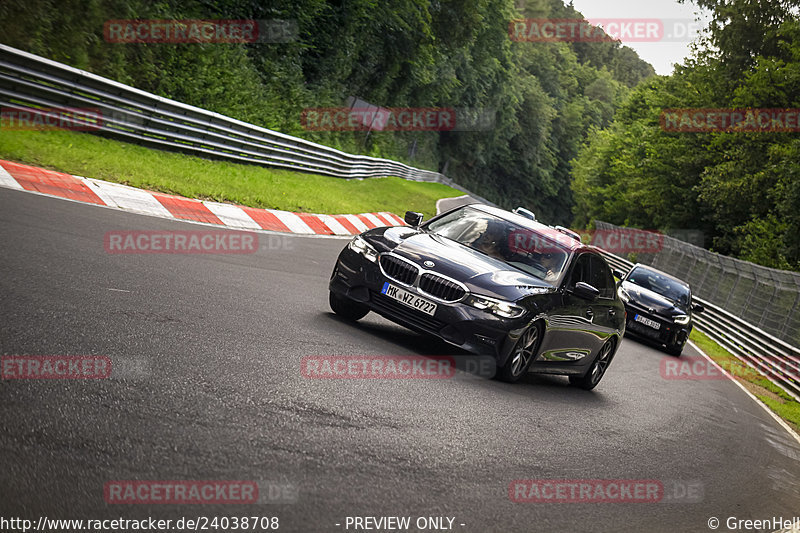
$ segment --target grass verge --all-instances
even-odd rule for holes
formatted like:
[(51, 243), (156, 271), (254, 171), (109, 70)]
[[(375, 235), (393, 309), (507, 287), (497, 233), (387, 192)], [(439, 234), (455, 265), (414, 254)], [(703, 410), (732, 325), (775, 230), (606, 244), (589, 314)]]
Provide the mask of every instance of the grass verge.
[(724, 369), (730, 373), (754, 395), (791, 426), (796, 432), (800, 433), (800, 404), (784, 391), (741, 361), (709, 337), (696, 329), (693, 329), (689, 338), (710, 357)]
[(0, 133), (0, 158), (72, 174), (125, 184), (130, 186), (199, 199), (299, 212), (338, 214), (387, 211), (402, 215), (408, 210), (421, 212), (428, 218), (434, 215), (436, 199), (464, 195), (459, 191), (442, 184), (414, 182), (395, 177), (351, 180), (221, 161), (212, 161), (192, 156), (156, 150), (83, 133), (56, 130), (52, 131), (4, 131)]

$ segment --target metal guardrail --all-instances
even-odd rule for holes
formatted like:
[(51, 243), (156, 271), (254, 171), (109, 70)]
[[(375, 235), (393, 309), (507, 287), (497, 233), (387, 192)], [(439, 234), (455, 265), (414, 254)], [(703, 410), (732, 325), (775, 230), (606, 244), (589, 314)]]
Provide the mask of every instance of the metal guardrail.
[[(705, 306), (705, 311), (694, 316), (696, 327), (725, 348), (740, 360), (757, 371), (798, 401), (800, 401), (800, 349), (796, 348), (707, 301), (693, 296), (693, 299)], [(627, 273), (633, 265), (633, 263), (608, 252), (600, 250), (613, 267)]]
[(160, 149), (179, 151), (210, 158), (219, 158), (237, 162), (312, 173), (347, 179), (396, 176), (407, 180), (443, 183), (486, 203), (491, 203), (458, 185), (440, 173), (419, 169), (391, 160), (351, 154), (149, 93), (42, 57), (0, 44), (0, 106), (34, 108), (88, 108), (98, 110), (102, 117), (96, 129), (96, 133)]

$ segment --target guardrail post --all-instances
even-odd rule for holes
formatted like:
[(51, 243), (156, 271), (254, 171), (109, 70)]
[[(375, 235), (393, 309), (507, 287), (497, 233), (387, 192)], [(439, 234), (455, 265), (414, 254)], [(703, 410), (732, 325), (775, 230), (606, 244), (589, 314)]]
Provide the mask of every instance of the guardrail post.
[(795, 315), (798, 310), (798, 306), (800, 306), (800, 292), (798, 292), (794, 303), (791, 311), (787, 315), (780, 330), (779, 335), (784, 338), (787, 333), (788, 326), (790, 318)]
[(742, 277), (742, 273), (739, 269), (736, 263), (732, 263), (737, 274), (734, 284), (727, 297), (725, 303), (723, 307), (727, 308), (731, 297), (735, 293), (738, 286), (739, 282)]
[(706, 261), (706, 268), (700, 281), (697, 287), (697, 293), (705, 292), (705, 283), (709, 272), (712, 267), (711, 261)]
[[(758, 323), (758, 327), (762, 327), (763, 322), (767, 311), (769, 307), (765, 305)], [(773, 293), (771, 299), (771, 300), (775, 300), (778, 292), (778, 287), (776, 283), (774, 286)], [(753, 287), (757, 286), (757, 284)]]

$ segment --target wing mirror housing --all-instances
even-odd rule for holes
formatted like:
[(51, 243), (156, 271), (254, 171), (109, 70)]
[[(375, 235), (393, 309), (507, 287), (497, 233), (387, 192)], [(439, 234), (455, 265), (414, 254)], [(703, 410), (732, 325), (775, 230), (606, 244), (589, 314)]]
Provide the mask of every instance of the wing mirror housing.
[(404, 219), (405, 223), (413, 227), (419, 227), (423, 220), (423, 214), (416, 212), (410, 211), (406, 211)]
[(592, 301), (598, 298), (600, 293), (598, 289), (591, 285), (587, 283), (583, 282), (578, 282), (572, 290), (571, 292), (577, 297), (585, 300)]
[(692, 311), (695, 313), (701, 313), (705, 311), (705, 307), (698, 303), (696, 303), (692, 305)]
[(612, 273), (613, 273), (614, 276), (620, 280), (624, 279), (625, 275), (625, 274), (622, 270), (618, 269), (614, 269)]

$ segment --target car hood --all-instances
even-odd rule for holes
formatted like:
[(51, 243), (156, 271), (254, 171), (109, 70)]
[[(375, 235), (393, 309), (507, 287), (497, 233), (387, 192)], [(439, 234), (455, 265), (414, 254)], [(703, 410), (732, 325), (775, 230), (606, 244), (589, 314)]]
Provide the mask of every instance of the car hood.
[(624, 281), (621, 286), (631, 298), (633, 303), (646, 308), (654, 310), (656, 314), (669, 317), (677, 315), (683, 315), (688, 314), (688, 312), (670, 300), (655, 292), (635, 284), (628, 281)]
[[(466, 285), (471, 292), (497, 298), (514, 301), (529, 294), (539, 292), (543, 289), (555, 290), (551, 284), (516, 269), (504, 262), (484, 254), (450, 239), (434, 234), (399, 227), (386, 229), (381, 236), (387, 248), (426, 269), (460, 281)], [(433, 261), (434, 267), (424, 266), (424, 261)]]

